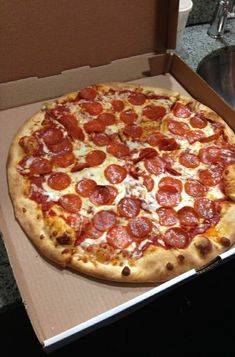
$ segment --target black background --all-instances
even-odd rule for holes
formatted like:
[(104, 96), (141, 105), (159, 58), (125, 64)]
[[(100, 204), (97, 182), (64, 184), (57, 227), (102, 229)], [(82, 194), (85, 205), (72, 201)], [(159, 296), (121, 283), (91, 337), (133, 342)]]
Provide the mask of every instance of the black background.
[[(104, 356), (190, 356), (235, 356), (235, 309), (234, 305), (235, 297), (234, 287), (235, 283), (235, 261), (234, 259), (217, 266), (180, 286), (174, 288), (160, 296), (126, 316), (80, 338), (74, 342), (51, 353), (50, 356)], [(4, 356), (20, 355), (41, 356), (46, 356), (34, 333), (26, 313), (22, 304), (18, 304), (0, 313), (0, 331), (1, 351), (5, 350)]]

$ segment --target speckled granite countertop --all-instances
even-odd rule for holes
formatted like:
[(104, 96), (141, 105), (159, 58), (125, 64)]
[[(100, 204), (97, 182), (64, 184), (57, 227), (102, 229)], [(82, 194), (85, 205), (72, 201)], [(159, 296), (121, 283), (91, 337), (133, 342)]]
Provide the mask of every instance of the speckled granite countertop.
[[(208, 23), (203, 25), (199, 25), (187, 27), (184, 34), (182, 44), (180, 49), (177, 49), (178, 54), (185, 60), (185, 62), (195, 70), (196, 70), (198, 63), (208, 54), (212, 51), (220, 48), (224, 46), (224, 44), (211, 38), (207, 35)], [(1, 238), (0, 239), (0, 308), (5, 308), (14, 303), (22, 301), (10, 266), (5, 248)], [(235, 19), (230, 19), (228, 25), (229, 32), (227, 32), (224, 38), (226, 42), (230, 45), (235, 45)]]
[(183, 60), (191, 67), (196, 70), (198, 65), (202, 59), (212, 51), (224, 47), (226, 44), (231, 45), (235, 45), (235, 19), (229, 19), (226, 32), (224, 36), (224, 44), (222, 41), (213, 39), (207, 35), (207, 31), (209, 27), (209, 24), (198, 25), (194, 26), (187, 27), (184, 33), (181, 47), (177, 51)]

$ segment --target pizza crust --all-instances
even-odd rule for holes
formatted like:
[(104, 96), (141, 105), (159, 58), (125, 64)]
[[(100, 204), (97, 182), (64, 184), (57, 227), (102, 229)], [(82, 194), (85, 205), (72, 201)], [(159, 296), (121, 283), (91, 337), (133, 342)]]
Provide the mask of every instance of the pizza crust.
[(226, 195), (233, 201), (235, 201), (235, 163), (234, 165), (230, 165), (225, 172), (224, 179), (224, 183)]

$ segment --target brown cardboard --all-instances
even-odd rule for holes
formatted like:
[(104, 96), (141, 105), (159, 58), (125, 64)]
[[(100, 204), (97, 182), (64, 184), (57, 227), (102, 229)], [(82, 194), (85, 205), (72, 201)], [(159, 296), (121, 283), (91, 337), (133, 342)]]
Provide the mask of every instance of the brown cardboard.
[(30, 77), (44, 77), (58, 74), (65, 70), (89, 65), (94, 67), (109, 63), (113, 60), (151, 52), (162, 52), (169, 48), (175, 48), (175, 37), (178, 0), (173, 1), (149, 0), (145, 2), (141, 0), (97, 0), (93, 1), (81, 0), (57, 0), (43, 1), (39, 0), (25, 1), (12, 0), (1, 2), (1, 15), (0, 32), (1, 48), (7, 50), (1, 51), (0, 82), (7, 82)]
[[(1, 195), (1, 204), (2, 208), (1, 221), (1, 225), (7, 250), (22, 297), (38, 338), (42, 342), (74, 326), (82, 323), (96, 316), (144, 293), (154, 287), (154, 285), (127, 285), (103, 282), (66, 270), (62, 270), (44, 259), (36, 250), (29, 241), (14, 218), (12, 205), (8, 194), (6, 176), (1, 174), (0, 181), (2, 190)], [(42, 106), (42, 102), (41, 102), (10, 109), (0, 112), (0, 118), (1, 124), (4, 129), (0, 131), (1, 153), (1, 172), (5, 172), (5, 167), (7, 156), (9, 146), (13, 136), (22, 123)], [(174, 79), (171, 75), (158, 75), (160, 76), (149, 78), (144, 78), (137, 81), (139, 83), (168, 88), (174, 90), (179, 90), (186, 94), (187, 93)]]
[[(143, 7), (146, 8), (146, 2), (132, 0), (128, 1), (100, 0), (98, 10), (96, 0), (93, 10), (86, 18), (88, 7), (86, 0), (65, 2), (64, 0), (45, 2), (37, 1), (24, 3), (14, 0), (2, 4), (2, 20), (0, 25), (5, 29), (1, 37), (2, 48), (9, 48), (9, 54), (5, 53), (1, 58), (0, 75), (1, 81), (6, 83), (0, 83), (1, 109), (59, 95), (91, 83), (117, 80), (121, 81), (139, 78), (139, 83), (175, 90), (192, 95), (219, 112), (234, 129), (234, 113), (208, 85), (193, 72), (176, 55), (162, 54), (150, 59), (151, 70), (153, 77), (146, 76), (149, 71), (147, 60), (152, 52), (174, 47), (175, 33), (169, 31), (176, 28), (176, 18), (177, 0), (159, 1), (149, 0), (143, 23)], [(14, 218), (12, 205), (8, 194), (5, 168), (8, 149), (13, 136), (19, 126), (31, 115), (41, 107), (42, 102), (32, 104), (2, 111), (0, 115), (1, 128), (0, 135), (1, 148), (0, 169), (2, 173), (0, 177), (1, 195), (0, 223), (12, 267), (25, 305), (35, 331), (42, 345), (57, 336), (57, 341), (64, 338), (80, 325), (80, 331), (88, 320), (92, 326), (94, 319), (102, 319), (115, 314), (133, 304), (159, 292), (175, 282), (160, 284), (157, 288), (153, 285), (124, 285), (99, 281), (68, 270), (62, 270), (46, 260), (39, 254), (29, 241)], [(129, 22), (135, 29), (133, 33), (113, 30), (114, 19), (113, 8), (126, 31)], [(78, 22), (84, 30), (75, 39), (80, 46), (74, 47), (64, 54), (62, 46), (68, 44), (68, 37), (73, 44)], [(103, 26), (110, 31), (114, 31), (117, 41), (115, 45), (106, 42), (107, 31), (103, 31)], [(69, 13), (72, 25), (67, 29), (63, 21)], [(9, 19), (12, 15), (15, 20), (13, 32)], [(140, 17), (131, 18), (129, 10), (134, 11)], [(56, 25), (51, 21), (53, 13), (57, 17)], [(30, 12), (31, 20), (26, 21), (25, 14)], [(101, 38), (102, 47), (97, 48), (97, 40)], [(112, 19), (105, 23), (108, 13)], [(76, 12), (78, 2), (82, 10)], [(88, 36), (88, 47), (83, 32)], [(59, 41), (59, 55), (56, 45)], [(57, 55), (51, 51), (51, 44)], [(156, 13), (160, 14), (156, 23)], [(100, 26), (96, 28), (98, 17)], [(102, 16), (105, 11), (106, 19)], [(93, 68), (88, 65), (99, 66)], [(38, 79), (36, 77), (49, 76)], [(166, 17), (171, 20), (166, 22)], [(15, 58), (19, 59), (16, 64)]]
[[(82, 326), (85, 322), (111, 310), (111, 315), (117, 313), (121, 306), (136, 298), (140, 300), (148, 293), (154, 292), (154, 285), (126, 285), (99, 281), (68, 270), (62, 270), (44, 259), (36, 250), (29, 241), (14, 218), (12, 206), (7, 190), (6, 176), (1, 174), (0, 181), (2, 189), (1, 196), (1, 225), (8, 253), (21, 294), (32, 323), (39, 340), (43, 343), (49, 339), (75, 326)], [(190, 83), (197, 81), (200, 88), (207, 94), (209, 99), (216, 103), (219, 98), (210, 88), (175, 55), (171, 55), (170, 60), (168, 55), (159, 55), (150, 60), (152, 73), (162, 68), (164, 74), (168, 68), (170, 73), (139, 79), (137, 83), (177, 90), (184, 94), (188, 94), (187, 90), (172, 75), (172, 69), (176, 75), (180, 72), (179, 81), (185, 82), (186, 74), (190, 75), (189, 88), (191, 92), (194, 87), (190, 87)], [(1, 125), (5, 128), (1, 132), (1, 172), (5, 172), (5, 165), (9, 146), (13, 135), (24, 120), (40, 108), (43, 103), (36, 103), (2, 111), (0, 115)], [(231, 116), (226, 116), (230, 109), (226, 106), (225, 111), (221, 110), (225, 120), (229, 120)], [(207, 97), (202, 101), (207, 104)], [(165, 63), (166, 69), (162, 64)]]
[[(141, 68), (143, 72), (148, 70), (148, 58), (155, 53), (164, 53), (167, 49), (175, 48), (178, 7), (178, 0), (150, 0), (146, 3), (141, 0), (97, 0), (93, 1), (81, 0), (53, 0), (45, 2), (38, 0), (24, 2), (13, 1), (1, 3), (0, 41), (1, 45), (0, 68), (0, 109), (4, 109), (51, 98), (56, 97), (92, 83), (111, 81), (126, 81), (138, 78)], [(133, 62), (128, 62), (131, 57)]]

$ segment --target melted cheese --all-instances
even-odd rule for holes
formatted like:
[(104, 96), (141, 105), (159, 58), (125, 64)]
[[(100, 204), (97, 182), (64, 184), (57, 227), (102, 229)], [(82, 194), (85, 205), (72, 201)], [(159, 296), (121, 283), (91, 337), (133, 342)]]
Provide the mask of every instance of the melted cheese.
[[(112, 210), (117, 213), (117, 204), (125, 197), (131, 196), (142, 199), (142, 207), (140, 215), (148, 218), (152, 221), (154, 233), (164, 233), (169, 227), (159, 225), (159, 218), (156, 212), (160, 206), (156, 199), (159, 181), (164, 177), (171, 175), (166, 172), (158, 176), (149, 174), (146, 169), (142, 160), (136, 166), (141, 173), (151, 177), (154, 181), (154, 189), (149, 193), (143, 183), (143, 178), (135, 179), (129, 175), (120, 183), (113, 185), (119, 191), (112, 205), (94, 206), (87, 197), (87, 199), (82, 198), (82, 205), (80, 213), (91, 220), (94, 214), (102, 210)], [(73, 144), (75, 158), (84, 163), (87, 154), (93, 150), (101, 150), (105, 152), (106, 156), (104, 163), (98, 166), (86, 168), (81, 171), (70, 173), (68, 168), (54, 168), (52, 172), (65, 172), (70, 175), (72, 183), (68, 188), (59, 191), (51, 189), (44, 181), (42, 190), (33, 184), (33, 189), (47, 196), (48, 201), (58, 201), (61, 196), (67, 194), (76, 192), (75, 189), (76, 183), (85, 178), (94, 180), (99, 185), (110, 185), (104, 174), (104, 170), (108, 165), (113, 164), (124, 165), (127, 161), (118, 159), (108, 153), (106, 147), (98, 147), (91, 141), (88, 143), (76, 141)], [(169, 111), (169, 105), (173, 102), (166, 99), (160, 99), (157, 104), (163, 106), (168, 110), (163, 124), (166, 129), (166, 135), (173, 136), (180, 145), (180, 152), (189, 149), (191, 153), (198, 154), (199, 150), (206, 145), (197, 141), (190, 145), (186, 138), (173, 135), (167, 131), (167, 126), (165, 121), (169, 118), (189, 124), (189, 118), (176, 118)], [(172, 164), (172, 168), (181, 173), (181, 176), (173, 177), (180, 180), (184, 186), (187, 179), (197, 179), (197, 172), (202, 169), (209, 167), (202, 163), (195, 169), (186, 168), (180, 164), (177, 157)], [(115, 94), (108, 94), (102, 97), (103, 110), (108, 111), (112, 109), (111, 100), (116, 99), (122, 99), (125, 105), (125, 110), (133, 109), (128, 100), (129, 93)], [(79, 104), (72, 103), (68, 103), (69, 111), (76, 116), (79, 123), (84, 123), (94, 119), (88, 115), (81, 108), (79, 111), (79, 105), (87, 100), (80, 100)], [(185, 193), (184, 187), (181, 194), (181, 201), (178, 206), (173, 208), (177, 211), (184, 206), (189, 206), (193, 207), (195, 199)], [(125, 143), (131, 151), (151, 147), (148, 143), (135, 141), (127, 137)], [(87, 238), (81, 243), (80, 247), (84, 249), (94, 244), (98, 244), (106, 242), (106, 232), (104, 232), (100, 238), (96, 239)], [(217, 199), (225, 197), (217, 185), (216, 187), (209, 187), (206, 197), (210, 199)], [(142, 124), (148, 136), (148, 125), (143, 122), (143, 106), (135, 106), (134, 109), (138, 116), (135, 124)], [(125, 126), (125, 123), (119, 121), (116, 125), (107, 126), (105, 130), (106, 135), (112, 134), (122, 130)], [(202, 129), (206, 136), (214, 135), (214, 130), (210, 123), (206, 127)], [(147, 122), (151, 132), (155, 130), (161, 130), (158, 122)], [(68, 134), (63, 126), (58, 121), (53, 120), (54, 124), (62, 130), (64, 138)], [(137, 247), (137, 243), (133, 242), (125, 249), (129, 252), (133, 252)], [(41, 140), (46, 157), (50, 159), (50, 153), (45, 143)], [(29, 158), (25, 165), (25, 172), (29, 171), (28, 169), (34, 158)], [(127, 225), (129, 221), (122, 217), (119, 217), (120, 224)], [(139, 250), (150, 240), (144, 239), (139, 245)], [(157, 102), (147, 99), (144, 105), (151, 105)], [(131, 157), (134, 158), (138, 157), (138, 152)], [(50, 175), (45, 175), (46, 181)], [(198, 130), (191, 127), (190, 130)], [(85, 132), (86, 138), (89, 137)]]

